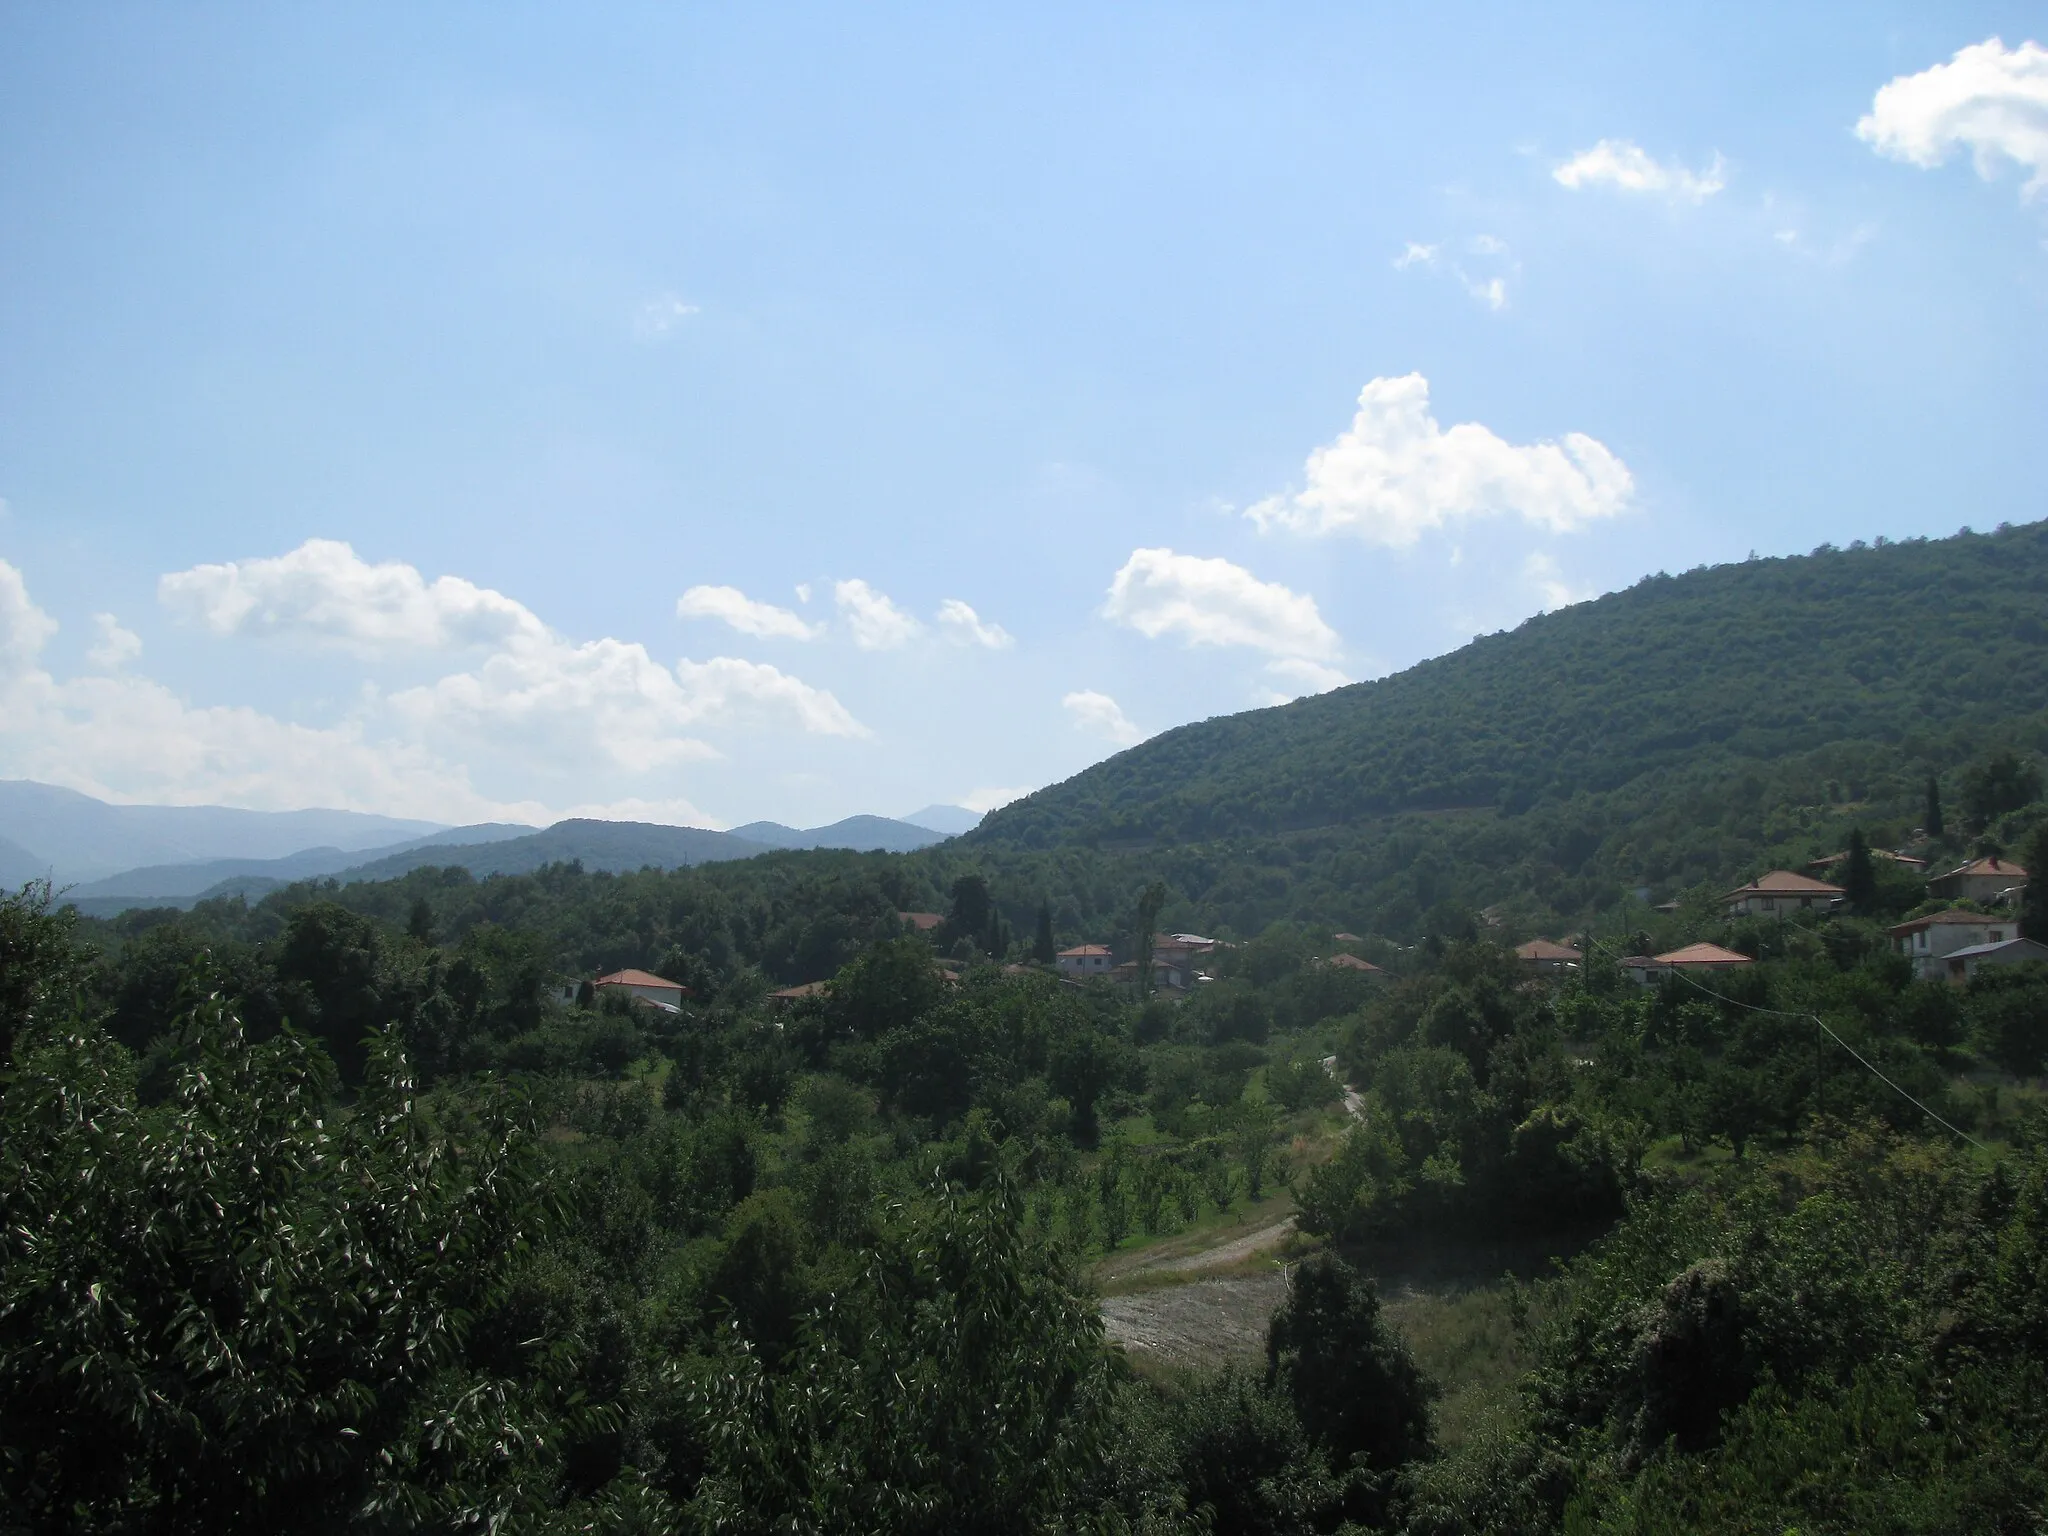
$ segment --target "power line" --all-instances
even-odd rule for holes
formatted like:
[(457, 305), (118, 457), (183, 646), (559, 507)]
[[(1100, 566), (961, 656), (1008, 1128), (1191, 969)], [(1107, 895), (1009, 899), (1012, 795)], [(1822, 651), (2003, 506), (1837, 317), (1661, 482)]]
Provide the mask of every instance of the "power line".
[[(1979, 1150), (1989, 1152), (1990, 1148), (1934, 1111), (1894, 1082), (1831, 1029), (1818, 1014), (1806, 1014), (1756, 1005), (1715, 992), (1680, 967), (1671, 967), (1671, 972), (1703, 994), (1719, 1002), (1756, 1013), (1810, 1022), (1881, 1082), (1936, 1123)], [(1622, 958), (1609, 945), (1589, 933), (1585, 936), (1591, 945), (1606, 952), (1619, 963)]]

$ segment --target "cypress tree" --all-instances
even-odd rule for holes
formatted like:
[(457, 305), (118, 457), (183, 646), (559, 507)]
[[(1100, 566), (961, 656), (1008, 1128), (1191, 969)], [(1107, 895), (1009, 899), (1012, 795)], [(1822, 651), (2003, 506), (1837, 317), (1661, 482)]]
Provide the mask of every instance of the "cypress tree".
[(1860, 828), (1851, 831), (1845, 865), (1844, 887), (1851, 909), (1860, 914), (1868, 915), (1874, 906), (1876, 895), (1876, 877), (1867, 842)]
[(2036, 826), (2023, 848), (2022, 866), (2029, 873), (2020, 900), (2020, 930), (2023, 936), (2048, 944), (2048, 821)]
[(1940, 839), (1945, 835), (1942, 806), (1938, 779), (1931, 775), (1927, 779), (1923, 823), (1923, 829), (1929, 838)]
[(1038, 908), (1035, 938), (1032, 957), (1042, 963), (1051, 964), (1057, 959), (1049, 901), (1042, 900)]

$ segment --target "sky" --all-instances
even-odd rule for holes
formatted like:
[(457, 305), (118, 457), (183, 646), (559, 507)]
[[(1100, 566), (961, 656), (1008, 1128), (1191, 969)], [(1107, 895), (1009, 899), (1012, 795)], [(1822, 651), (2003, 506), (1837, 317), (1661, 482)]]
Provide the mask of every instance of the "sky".
[(1003, 803), (1168, 728), (1379, 676), (1658, 571), (2048, 516), (2048, 25), (2034, 6), (1088, 6), (44, 5), (0, 2), (0, 770), (121, 801), (360, 809), (453, 822), (597, 815), (714, 826)]

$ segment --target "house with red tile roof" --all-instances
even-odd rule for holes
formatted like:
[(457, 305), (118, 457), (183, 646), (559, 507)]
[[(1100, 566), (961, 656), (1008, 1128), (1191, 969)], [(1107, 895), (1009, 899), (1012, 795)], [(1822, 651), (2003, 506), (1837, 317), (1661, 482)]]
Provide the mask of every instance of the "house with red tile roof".
[(1336, 969), (1346, 970), (1373, 977), (1384, 977), (1388, 974), (1380, 967), (1355, 955), (1340, 952), (1332, 955), (1323, 960), (1323, 964)]
[(1515, 947), (1514, 953), (1525, 968), (1541, 973), (1560, 973), (1577, 967), (1582, 961), (1582, 953), (1572, 946), (1542, 938), (1535, 938)]
[(1077, 980), (1108, 976), (1111, 969), (1111, 952), (1106, 945), (1080, 945), (1058, 952), (1055, 961), (1059, 973), (1064, 977)]
[(597, 978), (593, 984), (593, 990), (600, 998), (611, 988), (613, 995), (625, 995), (671, 1010), (678, 1009), (684, 997), (691, 995), (688, 988), (643, 970), (625, 969)]
[(1984, 903), (2015, 899), (2028, 883), (2028, 872), (2023, 868), (1998, 856), (1988, 856), (1975, 859), (1928, 880), (1928, 893), (1942, 899), (1968, 899)]
[(1623, 969), (1637, 985), (1651, 986), (1679, 973), (1705, 978), (1722, 971), (1748, 966), (1755, 963), (1752, 957), (1706, 942), (1700, 942), (1656, 956), (1634, 956), (1625, 958), (1621, 963)]
[(1786, 870), (1773, 870), (1747, 885), (1726, 893), (1723, 898), (1730, 915), (1786, 916), (1805, 911), (1827, 912), (1846, 895), (1841, 887)]
[(899, 922), (921, 934), (929, 933), (939, 928), (944, 922), (943, 916), (938, 913), (901, 911), (897, 913)]

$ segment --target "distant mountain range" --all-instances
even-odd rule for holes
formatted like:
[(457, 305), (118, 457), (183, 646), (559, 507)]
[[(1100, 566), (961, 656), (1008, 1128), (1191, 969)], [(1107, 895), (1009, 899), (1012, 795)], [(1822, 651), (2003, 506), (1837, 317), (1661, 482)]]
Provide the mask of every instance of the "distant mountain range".
[[(117, 807), (68, 790), (26, 781), (0, 781), (0, 886), (53, 875), (70, 902), (89, 915), (106, 916), (140, 905), (189, 906), (199, 900), (238, 894), (253, 897), (300, 880), (331, 878), (347, 882), (393, 878), (425, 865), (460, 865), (478, 877), (529, 872), (550, 863), (580, 861), (587, 870), (668, 869), (792, 849), (838, 848), (906, 852), (931, 845), (979, 822), (979, 815), (959, 807), (929, 806), (914, 821), (862, 815), (819, 828), (799, 829), (764, 821), (727, 833), (646, 823), (570, 820), (542, 829), (498, 822), (452, 828), (336, 810), (270, 813), (204, 807)], [(316, 839), (271, 852), (296, 837)], [(130, 851), (140, 855), (131, 865), (121, 861)]]
[(870, 815), (857, 815), (821, 828), (796, 829), (770, 821), (754, 822), (732, 829), (731, 836), (779, 849), (846, 848), (908, 853), (944, 840), (951, 834), (916, 823)]
[(48, 873), (62, 883), (86, 881), (141, 867), (227, 859), (276, 859), (319, 847), (359, 853), (448, 830), (442, 824), (338, 810), (267, 812), (212, 806), (114, 805), (68, 789), (26, 780), (0, 780), (0, 868), (9, 872), (18, 854), (27, 854), (28, 868), (21, 880)]

